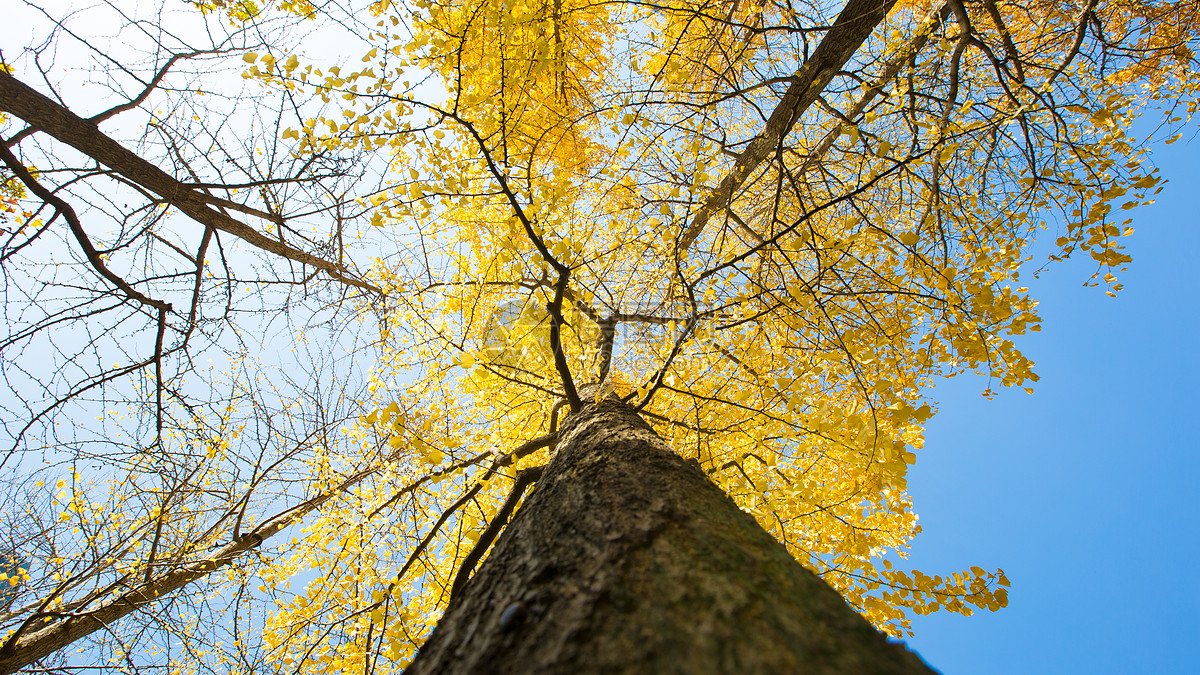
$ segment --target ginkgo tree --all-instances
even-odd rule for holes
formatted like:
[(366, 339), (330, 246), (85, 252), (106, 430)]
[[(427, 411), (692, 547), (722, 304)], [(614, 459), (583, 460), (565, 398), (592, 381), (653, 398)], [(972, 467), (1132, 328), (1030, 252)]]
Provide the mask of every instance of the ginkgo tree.
[[(919, 527), (905, 480), (934, 407), (927, 390), (940, 377), (976, 371), (994, 388), (1030, 386), (1038, 378), (1014, 339), (1039, 327), (1035, 301), (1021, 284), (1039, 231), (1054, 228), (1057, 259), (1083, 254), (1096, 262), (1092, 283), (1118, 293), (1130, 210), (1151, 198), (1160, 181), (1130, 125), (1145, 110), (1166, 110), (1171, 131), (1195, 110), (1197, 7), (1186, 2), (904, 2), (864, 0), (814, 8), (784, 1), (623, 3), (384, 0), (346, 13), (360, 22), (362, 49), (337, 66), (316, 62), (283, 39), (223, 49), (262, 97), (283, 93), (291, 121), (270, 130), (298, 167), (357, 160), (371, 179), (328, 195), (338, 206), (330, 238), (292, 246), (231, 218), (230, 210), (261, 220), (269, 233), (308, 212), (265, 188), (216, 200), (194, 186), (226, 181), (161, 177), (107, 146), (103, 134), (9, 75), (0, 90), (2, 108), (187, 216), (355, 292), (343, 301), (373, 334), (371, 379), (351, 403), (355, 416), (323, 420), (286, 460), (304, 475), (261, 488), (292, 508), (258, 517), (257, 540), (243, 537), (242, 516), (188, 521), (213, 523), (197, 541), (221, 548), (219, 560), (197, 545), (183, 546), (162, 579), (152, 575), (153, 546), (107, 592), (103, 621), (55, 615), (55, 597), (33, 604), (0, 652), (0, 662), (24, 665), (114, 621), (140, 626), (133, 609), (201, 579), (233, 608), (229, 642), (219, 642), (198, 622), (169, 632), (190, 656), (175, 669), (257, 670), (398, 672), (412, 661), (413, 673), (479, 668), (532, 672), (666, 662), (777, 672), (805, 649), (844, 671), (861, 645), (876, 645), (879, 672), (917, 672), (921, 666), (838, 615), (798, 570), (808, 568), (873, 625), (893, 635), (910, 634), (910, 614), (1001, 609), (1007, 602), (1005, 575), (978, 567), (934, 575), (898, 565)], [(241, 27), (261, 25), (276, 13), (320, 23), (333, 11), (314, 4), (202, 3), (199, 9)], [(290, 534), (254, 560), (249, 551), (289, 526)], [(7, 161), (39, 199), (37, 177)], [(230, 404), (217, 419), (255, 416)], [(248, 492), (225, 514), (247, 513)], [(239, 444), (223, 434), (213, 455)], [(806, 612), (834, 627), (813, 631)]]

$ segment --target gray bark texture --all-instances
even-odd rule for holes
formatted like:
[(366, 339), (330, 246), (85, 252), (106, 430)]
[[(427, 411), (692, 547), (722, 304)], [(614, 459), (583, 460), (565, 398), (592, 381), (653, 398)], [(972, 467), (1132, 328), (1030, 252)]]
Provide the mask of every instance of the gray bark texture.
[(589, 404), (563, 421), (557, 455), (478, 571), (451, 600), (443, 618), (407, 670), (405, 675), (486, 673), (495, 674), (689, 673), (929, 674), (934, 672), (903, 645), (889, 642), (817, 576), (804, 568), (692, 462), (675, 455), (630, 406), (611, 399)]

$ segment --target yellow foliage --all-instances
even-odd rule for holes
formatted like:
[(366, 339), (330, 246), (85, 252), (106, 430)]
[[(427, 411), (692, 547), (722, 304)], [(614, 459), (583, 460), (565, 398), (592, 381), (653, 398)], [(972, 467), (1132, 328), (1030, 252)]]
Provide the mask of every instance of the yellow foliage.
[[(772, 90), (732, 84), (789, 78), (797, 66), (797, 46), (782, 27), (823, 22), (796, 15), (791, 4), (670, 2), (656, 6), (474, 1), (417, 3), (408, 55), (443, 79), (448, 98), (434, 105), (415, 101), (406, 82), (378, 78), (364, 90), (389, 93), (395, 103), (366, 112), (371, 128), (387, 127), (396, 163), (395, 200), (370, 199), (395, 228), (417, 217), (426, 253), (379, 271), (401, 304), (388, 318), (389, 340), (379, 379), (415, 378), (423, 392), (402, 407), (427, 413), (425, 426), (388, 424), (396, 403), (364, 417), (363, 425), (410, 459), (399, 476), (466, 459), (463, 447), (509, 449), (546, 431), (561, 384), (550, 327), (556, 284), (567, 268), (559, 348), (578, 383), (604, 376), (617, 393), (630, 395), (670, 446), (695, 459), (750, 513), (878, 626), (896, 634), (908, 630), (907, 614), (1004, 607), (1004, 574), (975, 568), (945, 577), (893, 570), (887, 555), (904, 551), (919, 529), (906, 486), (907, 468), (919, 457), (929, 384), (938, 377), (973, 369), (1006, 386), (1024, 386), (1038, 378), (1010, 337), (1039, 329), (1036, 303), (1018, 281), (1040, 208), (1079, 202), (1060, 247), (1086, 247), (1108, 273), (1125, 263), (1106, 204), (1140, 199), (1159, 179), (1141, 168), (1127, 134), (1139, 94), (1128, 85), (1151, 78), (1146, 59), (1124, 63), (1119, 77), (1105, 76), (1074, 57), (1078, 13), (1058, 3), (970, 10), (973, 30), (991, 48), (960, 54), (958, 101), (914, 107), (914, 96), (947, 96), (945, 68), (962, 29), (953, 21), (930, 22), (926, 3), (901, 3), (857, 58), (863, 64), (884, 63), (892, 53), (911, 57), (906, 76), (827, 91), (828, 110), (810, 112), (786, 140), (788, 159), (768, 161), (692, 244), (683, 235), (777, 99)], [(306, 622), (344, 615), (353, 635), (373, 637), (401, 665), (436, 618), (448, 578), (508, 489), (505, 476), (490, 478), (456, 526), (432, 538), (420, 570), (398, 578), (394, 550), (412, 550), (417, 528), (394, 519), (353, 546), (333, 533), (363, 527), (357, 507), (323, 514), (289, 564), (322, 570), (303, 605), (292, 603), (271, 619), (274, 645), (312, 639)], [(483, 472), (458, 475), (410, 498), (404, 513), (428, 524)], [(1111, 4), (1113, 26), (1150, 14), (1147, 6)], [(343, 147), (363, 142), (365, 126), (330, 126)], [(321, 86), (333, 93), (362, 77), (333, 71)], [(1166, 44), (1174, 29), (1166, 22), (1141, 44)], [(1065, 108), (1044, 97), (1050, 89), (1074, 94)], [(1009, 55), (1001, 83), (989, 61)], [(427, 256), (437, 256), (440, 276), (429, 283)], [(399, 122), (417, 112), (434, 120), (436, 135), (422, 121)], [(605, 345), (605, 321), (616, 325), (617, 339)], [(520, 461), (523, 466), (546, 461), (542, 450)], [(328, 664), (355, 668), (344, 651)], [(382, 589), (380, 598), (355, 596), (361, 588)], [(310, 127), (306, 148), (326, 142)]]
[[(1128, 210), (1149, 200), (1161, 181), (1130, 134), (1134, 119), (1157, 100), (1193, 110), (1197, 83), (1193, 54), (1200, 18), (1194, 3), (1102, 2), (963, 3), (900, 2), (847, 62), (835, 65), (806, 109), (786, 110), (805, 93), (789, 94), (838, 8), (774, 1), (676, 0), (653, 4), (534, 0), (419, 0), (412, 4), (374, 2), (369, 48), (324, 72), (290, 51), (237, 55), (247, 77), (326, 105), (299, 128), (280, 129), (278, 138), (300, 157), (347, 153), (383, 158), (388, 168), (369, 193), (354, 195), (365, 231), (384, 242), (370, 276), (386, 297), (368, 308), (379, 329), (377, 363), (359, 415), (323, 440), (304, 439), (306, 473), (292, 490), (328, 498), (272, 560), (228, 574), (270, 602), (261, 638), (271, 657), (297, 673), (365, 670), (400, 673), (440, 614), (456, 571), (508, 495), (517, 469), (548, 462), (549, 446), (494, 465), (493, 460), (548, 431), (571, 384), (601, 383), (632, 402), (671, 447), (700, 466), (768, 531), (876, 625), (894, 635), (910, 634), (912, 614), (1005, 607), (1008, 578), (977, 566), (945, 576), (892, 568), (920, 530), (906, 480), (935, 407), (928, 390), (940, 378), (972, 371), (1003, 387), (1028, 387), (1039, 378), (1013, 337), (1040, 329), (1036, 302), (1020, 282), (1047, 211), (1061, 212), (1055, 260), (1086, 251), (1110, 293), (1118, 291)], [(117, 490), (110, 505), (90, 505), (71, 482), (57, 500), (64, 520), (85, 529), (132, 497)], [(196, 432), (200, 476), (232, 451), (232, 410), (216, 424)], [(160, 520), (148, 511), (127, 525), (143, 534)], [(176, 531), (200, 530), (191, 514), (170, 522)], [(758, 148), (780, 118), (787, 122), (765, 151)], [(266, 10), (236, 2), (246, 21)], [(282, 3), (281, 9), (306, 14), (308, 3)]]

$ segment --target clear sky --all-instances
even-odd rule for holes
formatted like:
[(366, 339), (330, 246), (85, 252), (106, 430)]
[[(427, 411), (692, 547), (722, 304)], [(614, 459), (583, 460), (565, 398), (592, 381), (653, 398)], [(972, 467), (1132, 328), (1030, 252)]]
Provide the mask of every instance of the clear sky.
[(933, 394), (942, 402), (908, 482), (925, 532), (913, 542), (912, 566), (931, 574), (959, 571), (970, 565), (1004, 569), (1012, 584), (1009, 607), (996, 613), (978, 612), (970, 618), (942, 613), (917, 619), (911, 646), (945, 675), (1004, 673), (1200, 673), (1200, 489), (1199, 394), (1200, 366), (1200, 138), (1182, 141), (1155, 149), (1155, 161), (1169, 181), (1154, 205), (1134, 211), (1135, 235), (1125, 240), (1135, 262), (1120, 276), (1126, 287), (1115, 299), (1081, 284), (1094, 269), (1082, 261), (1057, 266), (1028, 283), (1040, 303), (1043, 332), (1025, 335), (1020, 343), (1041, 377), (1032, 396), (1014, 388), (989, 401), (981, 396), (983, 378), (962, 376), (938, 386)]

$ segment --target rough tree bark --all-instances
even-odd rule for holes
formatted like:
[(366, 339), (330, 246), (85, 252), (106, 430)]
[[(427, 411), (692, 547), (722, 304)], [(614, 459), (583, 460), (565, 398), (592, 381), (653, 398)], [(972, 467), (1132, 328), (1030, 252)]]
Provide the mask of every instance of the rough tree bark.
[(705, 476), (697, 464), (673, 453), (631, 407), (612, 399), (589, 404), (563, 421), (557, 455), (476, 574), (450, 602), (445, 615), (407, 670), (406, 675), (485, 673), (701, 673), (926, 674), (934, 672), (904, 646), (890, 642), (849, 607), (836, 592), (794, 560), (787, 551)]

